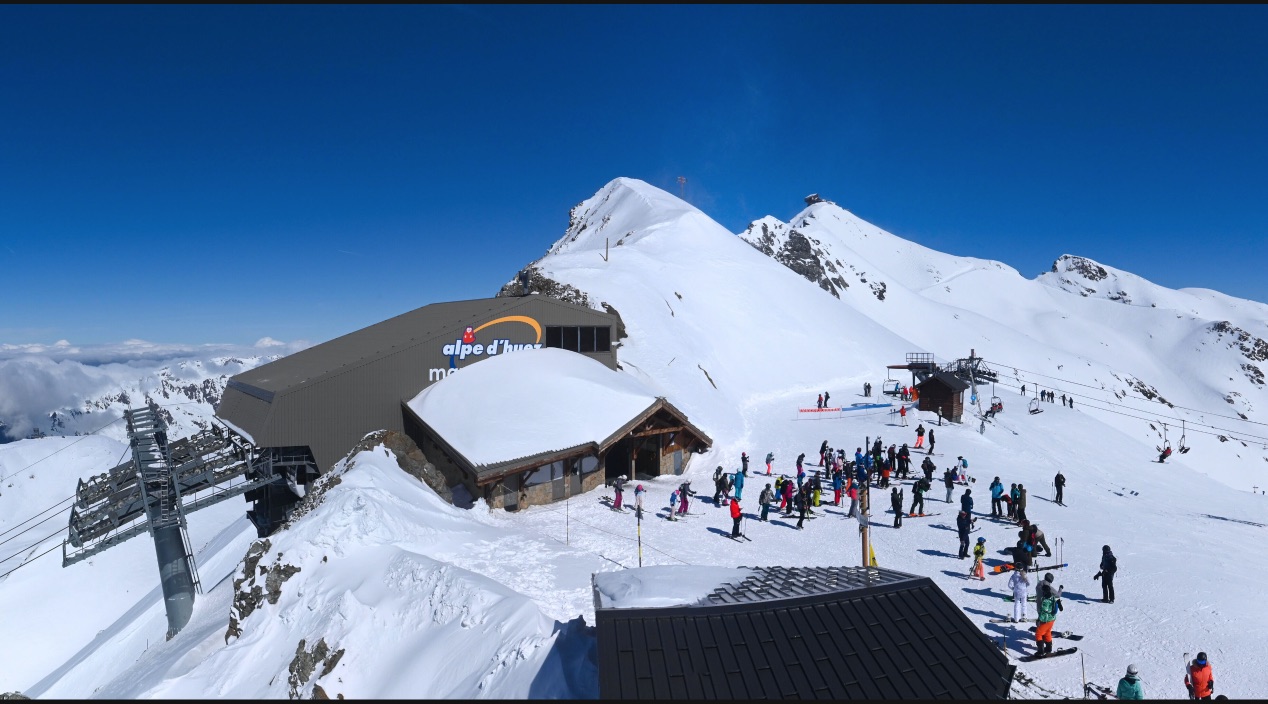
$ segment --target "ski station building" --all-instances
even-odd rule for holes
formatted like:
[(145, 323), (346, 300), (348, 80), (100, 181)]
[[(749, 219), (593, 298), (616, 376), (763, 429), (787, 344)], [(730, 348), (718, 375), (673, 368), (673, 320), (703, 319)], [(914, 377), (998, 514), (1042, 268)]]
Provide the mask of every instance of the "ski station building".
[(593, 578), (599, 669), (599, 696), (603, 699), (676, 700), (830, 699), (834, 700), (939, 699), (1007, 699), (1015, 669), (1006, 656), (930, 578), (876, 567), (764, 567), (660, 566), (594, 574)]
[[(712, 441), (668, 401), (642, 388), (618, 369), (617, 348), (624, 331), (619, 315), (535, 294), (430, 304), (231, 377), (217, 411), (218, 418), (250, 444), (290, 459), (304, 459), (288, 480), (301, 486), (332, 467), (368, 433), (381, 429), (404, 433), (414, 440), (453, 488), (463, 485), (472, 496), (509, 509), (559, 499), (601, 484), (605, 476), (682, 473), (692, 451), (704, 451)], [(252, 515), (261, 530), (278, 520), (298, 497), (284, 482), (250, 492), (246, 498), (257, 503)], [(463, 382), (478, 361), (490, 361), (499, 383), (490, 387), (485, 376)], [(552, 433), (550, 419), (563, 419), (576, 425), (576, 433)], [(545, 349), (548, 362), (511, 364), (512, 358), (534, 356)], [(425, 392), (444, 379), (455, 382), (451, 391)]]

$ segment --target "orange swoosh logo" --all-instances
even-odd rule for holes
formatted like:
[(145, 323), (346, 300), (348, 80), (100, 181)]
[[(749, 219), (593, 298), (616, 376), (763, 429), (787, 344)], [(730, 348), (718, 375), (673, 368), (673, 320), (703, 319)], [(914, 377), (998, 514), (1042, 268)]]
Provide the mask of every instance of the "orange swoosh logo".
[(539, 323), (535, 319), (525, 316), (514, 315), (512, 316), (507, 316), (493, 320), (478, 327), (473, 330), (473, 334), (488, 327), (505, 322), (518, 322), (526, 324), (534, 329), (537, 336), (534, 344), (541, 342), (542, 333), (542, 329)]

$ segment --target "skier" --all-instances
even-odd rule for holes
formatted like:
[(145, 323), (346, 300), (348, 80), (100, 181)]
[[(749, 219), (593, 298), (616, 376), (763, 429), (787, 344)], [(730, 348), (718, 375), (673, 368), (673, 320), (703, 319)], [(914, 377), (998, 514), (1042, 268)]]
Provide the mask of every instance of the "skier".
[(966, 489), (961, 498), (961, 502), (962, 510), (971, 515), (972, 515), (974, 504), (971, 494), (971, 489)]
[(1126, 675), (1119, 681), (1116, 692), (1116, 698), (1120, 700), (1144, 700), (1143, 689), (1138, 674), (1138, 670), (1134, 664), (1129, 664), (1126, 671)]
[(731, 535), (732, 539), (738, 539), (740, 535), (740, 529), (742, 517), (739, 498), (731, 501), (730, 514), (733, 520), (733, 529)]
[(1003, 510), (1001, 502), (1004, 492), (1002, 485), (997, 475), (990, 486), (992, 511), (992, 517), (998, 517), (1002, 514)]
[(635, 498), (636, 500), (635, 509), (636, 514), (641, 520), (643, 507), (643, 498), (645, 490), (642, 484), (637, 484), (635, 490)]
[(1019, 496), (1019, 494), (1016, 483), (1011, 483), (1007, 501), (1008, 505), (1008, 518), (1012, 519), (1016, 519), (1016, 507)]
[(690, 487), (691, 483), (689, 480), (683, 483), (680, 488), (679, 507), (679, 515), (685, 515), (688, 513), (689, 497), (697, 495)]
[(826, 462), (826, 453), (828, 449), (828, 441), (824, 440), (821, 444), (820, 451), (820, 459), (819, 466), (824, 466)]
[(768, 455), (766, 456), (767, 476), (770, 476), (772, 473), (772, 465), (774, 458), (773, 452), (768, 452)]
[(734, 500), (736, 501), (740, 501), (742, 497), (742, 493), (746, 475), (743, 471), (738, 471), (734, 474), (733, 483), (735, 493)]
[(1030, 561), (1031, 548), (1027, 542), (1023, 539), (1019, 539), (1012, 550), (1014, 569), (1023, 571), (1029, 567)]
[[(913, 499), (911, 507), (908, 513), (911, 516), (923, 515), (924, 493), (928, 490), (929, 486), (927, 480), (922, 480), (917, 481), (913, 487)], [(919, 506), (919, 512), (917, 512), (917, 506)]]
[(1026, 611), (1027, 597), (1030, 585), (1027, 573), (1023, 570), (1018, 569), (1013, 571), (1008, 583), (1013, 595), (1013, 612), (1012, 623), (1024, 622), (1026, 618)]
[(742, 472), (744, 476), (748, 476), (748, 472), (749, 458), (746, 452), (742, 452), (742, 458), (741, 456), (742, 464)]
[(959, 481), (967, 483), (968, 481), (968, 473), (967, 475), (968, 463), (966, 458), (962, 457), (958, 457), (959, 463)]
[(850, 505), (846, 515), (849, 517), (856, 517), (859, 505), (858, 500), (858, 489), (852, 482), (846, 492), (847, 496), (850, 500)]
[(818, 471), (810, 481), (810, 487), (811, 505), (815, 507), (820, 506), (820, 502), (822, 489), (819, 472)]
[(1028, 529), (1029, 534), (1027, 539), (1034, 549), (1036, 555), (1039, 548), (1043, 548), (1045, 557), (1051, 557), (1052, 553), (1047, 543), (1044, 535), (1037, 525), (1031, 524)]
[(844, 488), (845, 480), (841, 472), (835, 472), (832, 481), (834, 493), (834, 500), (833, 505), (839, 507), (841, 503), (841, 499)]
[(969, 535), (971, 528), (972, 520), (968, 513), (961, 511), (958, 515), (956, 521), (960, 544), (959, 555), (960, 560), (968, 557), (969, 545)]
[(1068, 407), (1073, 410), (1073, 398), (1071, 395), (1068, 400)]
[(1023, 396), (1026, 394), (1026, 386), (1023, 384), (1021, 387), (1020, 391)]
[(900, 422), (902, 427), (907, 427), (907, 411), (905, 405), (900, 405), (899, 413), (900, 417)]
[(891, 444), (887, 451), (887, 456), (888, 462), (891, 468), (896, 468), (897, 456), (897, 445)]
[(802, 473), (802, 467), (804, 462), (805, 456), (804, 452), (798, 455), (796, 462), (796, 467), (798, 474)]
[(715, 493), (713, 497), (713, 503), (717, 506), (722, 505), (722, 497), (725, 490), (724, 468), (720, 465), (716, 467), (713, 477), (715, 488)]
[(793, 484), (792, 480), (785, 480), (783, 487), (783, 501), (780, 507), (784, 509), (784, 516), (791, 516), (794, 506), (794, 499)]
[(1109, 545), (1103, 545), (1103, 555), (1100, 564), (1100, 571), (1094, 576), (1094, 580), (1101, 580), (1103, 592), (1102, 602), (1113, 604), (1115, 598), (1113, 581), (1117, 570), (1117, 561)]
[(817, 409), (821, 409), (824, 407), (823, 396), (822, 394), (819, 394), (817, 398)]
[(723, 489), (723, 496), (722, 501), (723, 505), (727, 505), (731, 500), (731, 491), (733, 487), (732, 475), (724, 473), (722, 477)]
[(1018, 521), (1022, 521), (1026, 520), (1026, 516), (1025, 512), (1027, 503), (1027, 492), (1022, 484), (1017, 485), (1018, 490), (1016, 503), (1015, 516)]
[(869, 388), (868, 389), (869, 385), (866, 381), (863, 385), (864, 396), (866, 397), (870, 397)]
[(933, 473), (936, 468), (936, 466), (930, 458), (926, 457), (922, 463), (921, 468), (924, 474), (925, 478), (931, 486)]
[(945, 503), (951, 503), (954, 487), (955, 473), (953, 469), (948, 468), (948, 469), (944, 471), (943, 480), (946, 491)]
[(898, 452), (899, 463), (898, 467), (899, 477), (905, 480), (910, 469), (910, 450), (905, 442), (901, 447)]
[(627, 480), (625, 475), (621, 475), (616, 478), (613, 483), (615, 494), (615, 498), (613, 503), (612, 510), (617, 511), (623, 511), (622, 505), (623, 497), (623, 491), (624, 485)]
[(1066, 395), (1063, 393), (1060, 398), (1061, 398), (1061, 402), (1064, 408), (1066, 405)]
[(1037, 654), (1041, 656), (1050, 655), (1052, 651), (1052, 637), (1051, 633), (1054, 627), (1057, 613), (1063, 609), (1060, 598), (1056, 596), (1050, 586), (1046, 584), (1041, 586), (1042, 597), (1037, 603), (1038, 610), (1037, 627), (1035, 638), (1037, 646)]
[(1063, 499), (1063, 489), (1066, 482), (1064, 475), (1059, 470), (1054, 479), (1055, 495), (1055, 503), (1064, 506)]
[(919, 448), (923, 447), (923, 443), (924, 439), (925, 431), (923, 424), (918, 424), (916, 431), (916, 441), (913, 448)]
[(1205, 652), (1199, 652), (1194, 660), (1188, 665), (1184, 682), (1191, 699), (1208, 700), (1212, 698), (1214, 685), (1212, 671)]
[(761, 505), (761, 513), (760, 520), (767, 523), (770, 506), (774, 501), (775, 496), (772, 490), (772, 486), (769, 482), (758, 498)]
[(676, 517), (677, 506), (679, 499), (679, 490), (677, 489), (671, 492), (669, 499), (670, 504), (669, 508), (670, 508), (668, 518), (671, 522), (677, 520)]
[(935, 436), (933, 427), (932, 429), (931, 427), (928, 433), (929, 445), (927, 454), (930, 455), (934, 454)]
[(903, 513), (902, 507), (903, 503), (903, 497), (898, 487), (894, 487), (891, 492), (891, 506), (895, 514), (894, 523), (894, 528), (901, 528)]
[(1165, 462), (1166, 458), (1167, 460), (1172, 453), (1172, 449), (1168, 446), (1162, 450), (1158, 462), (1161, 463)]
[(892, 462), (886, 461), (881, 466), (881, 470), (880, 474), (881, 478), (880, 484), (880, 488), (889, 488), (889, 480), (891, 472), (891, 468)]
[(986, 546), (985, 547), (986, 539), (983, 537), (979, 537), (973, 549), (973, 554), (974, 562), (970, 572), (970, 576), (975, 576), (981, 581), (985, 581), (983, 560), (984, 561)]
[(823, 395), (823, 405), (824, 409), (829, 408), (829, 404), (830, 392), (825, 391)]
[(802, 531), (805, 518), (809, 509), (807, 490), (804, 484), (799, 487), (795, 501), (797, 502), (799, 513), (799, 519), (796, 528)]

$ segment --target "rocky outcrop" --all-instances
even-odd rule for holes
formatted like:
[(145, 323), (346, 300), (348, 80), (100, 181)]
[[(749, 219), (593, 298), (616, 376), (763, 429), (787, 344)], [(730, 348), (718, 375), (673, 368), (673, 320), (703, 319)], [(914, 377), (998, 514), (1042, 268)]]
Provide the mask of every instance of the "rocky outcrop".
[[(765, 218), (751, 224), (740, 236), (753, 247), (776, 260), (837, 298), (850, 286), (842, 275), (840, 261), (834, 261), (818, 240), (807, 236), (801, 232), (771, 218)], [(883, 299), (883, 294), (877, 297)]]
[[(523, 269), (497, 292), (496, 297), (514, 297), (533, 294), (538, 294), (566, 302), (584, 306), (592, 307), (588, 294), (570, 285), (558, 282), (546, 276), (534, 265), (529, 265)], [(527, 281), (527, 287), (523, 284)]]
[[(301, 639), (298, 644), (295, 656), (288, 667), (288, 683), (290, 688), (289, 695), (292, 700), (302, 698), (302, 691), (311, 679), (319, 664), (322, 671), (317, 675), (319, 679), (331, 673), (345, 653), (344, 649), (332, 651), (323, 638), (319, 638), (311, 649), (306, 647), (306, 640)], [(313, 699), (329, 699), (329, 697), (319, 685), (314, 685)]]

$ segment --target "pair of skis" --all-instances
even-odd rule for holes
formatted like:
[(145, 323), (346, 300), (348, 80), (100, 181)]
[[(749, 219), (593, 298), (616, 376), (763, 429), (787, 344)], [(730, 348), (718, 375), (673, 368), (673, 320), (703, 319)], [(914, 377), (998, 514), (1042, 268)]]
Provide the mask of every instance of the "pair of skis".
[[(1025, 571), (1032, 572), (1037, 572), (1045, 570), (1058, 569), (1067, 567), (1069, 563), (1061, 563), (1047, 566), (1038, 566), (1029, 568)], [(996, 566), (992, 568), (995, 573), (1001, 573), (1016, 570), (1015, 564), (1007, 563)]]

